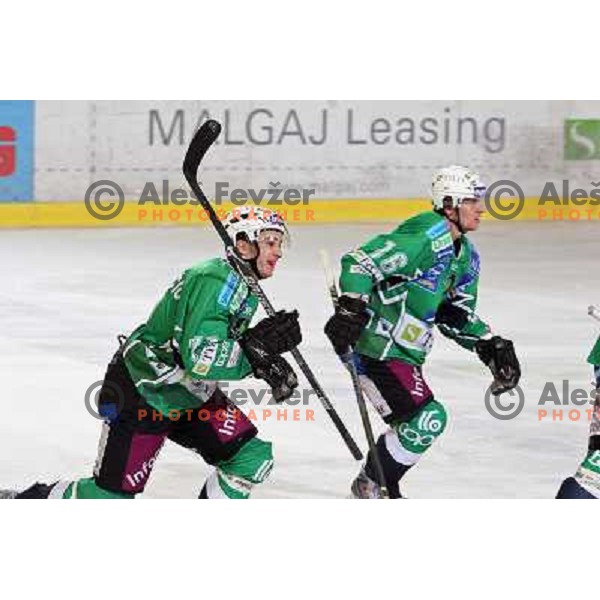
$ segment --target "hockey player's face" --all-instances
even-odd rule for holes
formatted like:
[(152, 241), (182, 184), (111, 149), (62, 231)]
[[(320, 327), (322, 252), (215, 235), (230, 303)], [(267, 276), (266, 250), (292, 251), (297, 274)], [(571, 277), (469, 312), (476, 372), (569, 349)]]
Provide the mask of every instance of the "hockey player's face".
[(256, 266), (259, 273), (262, 278), (267, 278), (273, 275), (278, 261), (283, 255), (282, 249), (284, 238), (283, 234), (278, 231), (263, 231), (259, 236), (258, 242), (259, 250)]
[(479, 228), (481, 216), (485, 210), (483, 203), (480, 199), (472, 199), (465, 199), (457, 209), (459, 214), (461, 226), (465, 232), (474, 231)]
[(270, 278), (274, 273), (276, 265), (283, 254), (284, 235), (278, 231), (271, 231), (267, 230), (259, 234), (257, 244), (250, 243), (239, 239), (237, 243), (237, 248), (243, 258), (247, 260), (252, 260), (256, 259), (256, 268), (261, 278)]

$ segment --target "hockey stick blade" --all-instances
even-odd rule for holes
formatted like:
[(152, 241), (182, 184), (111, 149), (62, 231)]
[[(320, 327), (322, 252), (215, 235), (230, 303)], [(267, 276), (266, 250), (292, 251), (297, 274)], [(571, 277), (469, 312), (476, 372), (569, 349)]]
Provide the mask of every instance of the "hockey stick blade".
[(206, 153), (220, 135), (221, 129), (221, 124), (214, 120), (207, 120), (195, 133), (184, 158), (183, 171), (185, 177), (189, 184), (196, 183), (196, 179), (198, 168)]

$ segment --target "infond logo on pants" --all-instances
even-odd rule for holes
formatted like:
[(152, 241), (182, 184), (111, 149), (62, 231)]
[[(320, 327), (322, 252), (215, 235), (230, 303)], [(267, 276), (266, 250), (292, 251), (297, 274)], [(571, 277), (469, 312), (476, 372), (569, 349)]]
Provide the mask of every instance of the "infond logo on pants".
[(567, 160), (581, 160), (600, 159), (600, 119), (566, 119), (564, 125), (564, 158)]

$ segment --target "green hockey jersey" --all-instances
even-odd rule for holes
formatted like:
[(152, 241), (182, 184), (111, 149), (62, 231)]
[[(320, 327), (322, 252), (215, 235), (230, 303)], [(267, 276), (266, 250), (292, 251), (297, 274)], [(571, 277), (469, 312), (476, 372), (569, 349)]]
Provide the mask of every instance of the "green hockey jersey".
[(216, 258), (195, 265), (183, 273), (167, 291), (154, 309), (147, 322), (136, 329), (126, 342), (123, 354), (126, 366), (138, 390), (151, 406), (164, 413), (174, 409), (183, 410), (200, 406), (214, 392), (217, 380), (238, 380), (250, 374), (251, 368), (237, 340), (247, 328), (258, 306), (258, 299), (225, 259)]
[(587, 359), (589, 364), (596, 365), (600, 365), (600, 336), (594, 346)]
[(358, 294), (367, 300), (370, 320), (354, 349), (360, 353), (375, 359), (383, 360), (397, 358), (414, 365), (422, 365), (432, 345), (436, 315), (442, 302), (449, 302), (467, 317), (458, 327), (442, 324), (438, 326), (442, 333), (472, 351), (477, 340), (489, 331), (489, 327), (475, 314), (480, 265), (479, 256), (473, 244), (464, 236), (453, 244), (448, 220), (433, 211), (413, 216), (391, 232), (377, 236), (361, 246), (343, 256), (340, 286), (342, 293)]

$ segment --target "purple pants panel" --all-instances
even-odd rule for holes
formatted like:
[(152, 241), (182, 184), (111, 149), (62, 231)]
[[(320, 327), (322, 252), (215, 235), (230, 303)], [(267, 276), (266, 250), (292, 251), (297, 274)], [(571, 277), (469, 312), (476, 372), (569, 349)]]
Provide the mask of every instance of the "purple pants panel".
[(421, 368), (413, 365), (410, 365), (399, 360), (391, 360), (386, 362), (388, 367), (400, 383), (409, 393), (415, 405), (419, 407), (428, 400), (433, 394), (423, 376)]
[(133, 493), (138, 493), (143, 491), (157, 457), (163, 445), (166, 438), (166, 434), (156, 434), (134, 433), (131, 439), (130, 446), (125, 469), (121, 486), (123, 491)]

